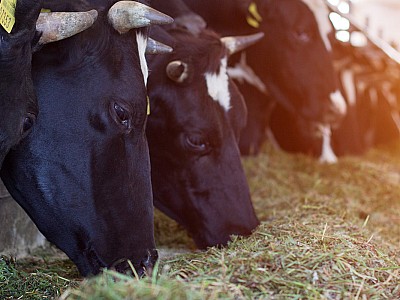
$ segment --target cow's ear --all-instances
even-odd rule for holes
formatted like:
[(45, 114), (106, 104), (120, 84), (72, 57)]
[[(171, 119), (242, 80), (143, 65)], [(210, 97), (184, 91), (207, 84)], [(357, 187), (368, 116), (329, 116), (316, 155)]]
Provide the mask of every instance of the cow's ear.
[(261, 0), (259, 1), (251, 1), (251, 2), (248, 7), (247, 11), (247, 15), (255, 19), (260, 24), (264, 21), (269, 19), (273, 16), (273, 12), (274, 0)]
[(173, 81), (178, 83), (182, 83), (188, 78), (189, 74), (189, 69), (188, 65), (184, 62), (180, 61), (172, 61), (167, 65), (166, 69), (166, 73), (169, 79)]

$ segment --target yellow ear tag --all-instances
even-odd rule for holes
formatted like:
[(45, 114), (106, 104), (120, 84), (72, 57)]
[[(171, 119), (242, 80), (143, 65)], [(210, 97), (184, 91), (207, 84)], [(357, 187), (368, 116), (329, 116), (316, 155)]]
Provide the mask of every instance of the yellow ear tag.
[(150, 101), (148, 95), (147, 98), (147, 115), (150, 115)]
[(42, 10), (41, 8), (41, 13), (50, 13), (51, 11), (52, 10), (43, 8)]
[(0, 25), (9, 33), (10, 33), (15, 23), (15, 9), (17, 0), (1, 0), (0, 5)]
[(259, 28), (260, 25), (259, 22), (250, 16), (247, 16), (246, 18), (247, 22), (250, 26), (255, 28)]
[(263, 20), (261, 16), (258, 11), (258, 9), (256, 3), (252, 2), (249, 6), (248, 11), (250, 15), (249, 14), (246, 18), (249, 25), (255, 28), (257, 28), (261, 25), (259, 23)]

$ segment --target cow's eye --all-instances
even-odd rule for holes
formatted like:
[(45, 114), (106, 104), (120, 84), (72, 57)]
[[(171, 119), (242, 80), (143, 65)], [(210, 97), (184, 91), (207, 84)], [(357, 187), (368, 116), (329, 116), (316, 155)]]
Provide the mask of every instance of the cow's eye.
[(301, 43), (305, 44), (311, 41), (311, 36), (309, 32), (303, 31), (294, 31), (294, 33), (293, 34), (296, 40), (297, 41)]
[(128, 109), (123, 106), (123, 105), (118, 103), (114, 103), (111, 110), (111, 114), (115, 122), (120, 126), (125, 129), (131, 129), (131, 115)]
[(31, 129), (33, 126), (36, 120), (36, 116), (33, 114), (32, 113), (28, 113), (24, 118), (21, 131), (21, 135), (25, 136)]
[(201, 134), (192, 134), (186, 136), (186, 143), (187, 147), (191, 150), (199, 153), (203, 153), (207, 152), (210, 148), (210, 145), (206, 138)]

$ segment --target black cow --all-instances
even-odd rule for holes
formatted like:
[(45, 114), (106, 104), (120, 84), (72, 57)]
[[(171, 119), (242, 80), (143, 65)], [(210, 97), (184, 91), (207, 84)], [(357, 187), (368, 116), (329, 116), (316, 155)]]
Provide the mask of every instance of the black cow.
[[(194, 11), (200, 14), (212, 28), (223, 34), (247, 34), (252, 32), (261, 31), (265, 33), (265, 37), (262, 42), (246, 51), (246, 66), (239, 65), (234, 74), (241, 77), (247, 84), (239, 87), (245, 98), (248, 105), (249, 119), (255, 119), (261, 108), (265, 108), (265, 119), (269, 114), (269, 102), (271, 98), (279, 103), (287, 110), (300, 115), (307, 120), (317, 123), (328, 124), (342, 117), (346, 112), (345, 102), (340, 92), (333, 68), (330, 51), (331, 47), (328, 37), (333, 28), (328, 18), (328, 9), (322, 1), (300, 0), (262, 0), (248, 1), (214, 0), (203, 1), (191, 0), (185, 0), (186, 4)], [(252, 124), (262, 124), (255, 128), (247, 128), (242, 135), (249, 136), (256, 132), (256, 137), (263, 137), (265, 120), (261, 120)], [(258, 149), (259, 140), (250, 139), (250, 143), (256, 143), (255, 148), (252, 144), (240, 145), (246, 155), (251, 148)], [(256, 93), (248, 90), (255, 88), (259, 90), (258, 99), (250, 98)], [(268, 104), (259, 105), (259, 101), (264, 101)]]
[(68, 37), (90, 26), (94, 21), (96, 16), (92, 14), (59, 14), (43, 14), (39, 15), (41, 7), (41, 1), (23, 0), (18, 0), (15, 9), (15, 14), (8, 16), (1, 10), (1, 20), (11, 23), (12, 15), (15, 19), (15, 26), (3, 28), (0, 24), (0, 144), (0, 168), (7, 152), (27, 135), (35, 121), (38, 113), (38, 107), (31, 76), (31, 66), (32, 52), (41, 45)]
[(151, 160), (154, 201), (155, 206), (184, 226), (193, 237), (199, 248), (226, 244), (232, 234), (247, 235), (259, 224), (251, 203), (249, 189), (241, 163), (238, 145), (239, 134), (246, 122), (246, 109), (242, 96), (227, 74), (227, 59), (230, 54), (258, 39), (261, 35), (245, 37), (226, 37), (221, 39), (212, 31), (202, 30), (195, 37), (185, 29), (168, 29), (169, 39), (158, 33), (157, 39), (174, 47), (174, 53), (150, 58), (149, 66), (152, 71), (149, 78), (149, 93), (151, 104), (151, 113), (148, 121), (147, 130)]
[(171, 0), (167, 1), (163, 0), (152, 0), (152, 6), (157, 9), (173, 17), (174, 19), (174, 26), (183, 27), (185, 28), (194, 34), (199, 34), (202, 30), (206, 28), (206, 23), (201, 16), (195, 13), (181, 0)]
[(148, 148), (145, 133), (147, 98), (146, 90), (147, 70), (145, 55), (147, 29), (140, 27), (173, 21), (169, 17), (147, 7), (144, 1), (121, 1), (112, 6), (115, 1), (100, 1), (71, 2), (51, 1), (47, 7), (54, 11), (52, 3), (67, 11), (98, 10), (100, 16), (91, 28), (69, 39), (47, 45), (33, 57), (32, 74), (39, 101), (40, 111), (36, 124), (29, 135), (13, 150), (6, 156), (1, 173), (1, 177), (12, 196), (26, 211), (46, 238), (66, 253), (76, 265), (83, 275), (95, 274), (105, 267), (124, 272), (130, 269), (127, 260), (131, 260), (139, 274), (153, 265), (157, 257), (153, 234), (153, 209)]

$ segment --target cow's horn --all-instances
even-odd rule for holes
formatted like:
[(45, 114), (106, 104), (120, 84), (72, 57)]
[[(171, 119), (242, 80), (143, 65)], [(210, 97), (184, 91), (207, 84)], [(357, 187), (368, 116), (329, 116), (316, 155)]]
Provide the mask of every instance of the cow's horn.
[(147, 41), (146, 54), (162, 54), (169, 53), (173, 51), (173, 49), (169, 46), (157, 41), (150, 38), (149, 37)]
[(231, 55), (245, 49), (246, 48), (260, 40), (260, 39), (264, 37), (264, 33), (260, 32), (261, 33), (251, 34), (253, 35), (240, 36), (224, 37), (220, 39), (221, 41), (225, 46), (228, 50), (230, 55)]
[(120, 1), (116, 3), (109, 9), (108, 16), (109, 21), (116, 30), (121, 34), (125, 33), (132, 29), (137, 28), (144, 27), (152, 25), (160, 25), (172, 23), (173, 19), (167, 15), (164, 14), (141, 3), (134, 1)]
[(166, 69), (166, 73), (168, 77), (172, 80), (176, 82), (181, 83), (188, 77), (188, 65), (185, 63), (181, 61), (172, 61), (167, 65)]
[(37, 21), (36, 26), (37, 31), (43, 32), (39, 42), (39, 44), (45, 44), (53, 42), (67, 38), (85, 30), (93, 25), (97, 18), (98, 14), (97, 10), (91, 10), (87, 12), (62, 12), (40, 13), (39, 17)]

